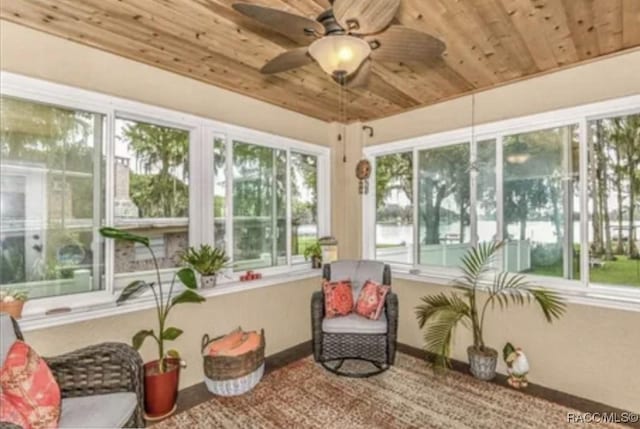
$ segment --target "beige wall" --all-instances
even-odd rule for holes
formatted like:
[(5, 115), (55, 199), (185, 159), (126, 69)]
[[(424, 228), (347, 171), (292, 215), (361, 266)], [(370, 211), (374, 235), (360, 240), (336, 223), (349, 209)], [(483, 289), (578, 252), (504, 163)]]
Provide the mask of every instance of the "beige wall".
[[(563, 70), (481, 92), (475, 94), (475, 123), (477, 124), (532, 114), (599, 101), (622, 96), (640, 93), (640, 48), (634, 51)], [(465, 127), (471, 125), (471, 96), (466, 96), (370, 122), (375, 130), (375, 136), (366, 143), (371, 145)]]
[[(528, 377), (531, 382), (624, 409), (640, 412), (640, 392), (638, 358), (640, 351), (640, 337), (638, 331), (640, 324), (640, 312), (623, 311), (573, 304), (568, 306), (565, 316), (551, 325), (547, 323), (539, 309), (533, 306), (502, 311), (497, 308), (486, 317), (485, 343), (500, 352), (498, 372), (507, 373), (501, 357), (503, 345), (508, 341), (524, 350), (530, 362), (531, 370)], [(395, 279), (393, 289), (399, 296), (400, 309), (399, 328), (399, 342), (419, 348), (423, 347), (423, 334), (418, 327), (414, 313), (414, 307), (419, 304), (421, 296), (452, 291), (449, 287), (430, 285), (413, 281)], [(452, 357), (467, 362), (466, 347), (473, 341), (470, 332), (460, 326), (455, 335)]]
[(259, 130), (327, 146), (327, 123), (310, 117), (172, 73), (18, 25), (0, 19), (0, 66), (3, 70), (134, 100)]
[[(200, 350), (202, 336), (206, 333), (213, 337), (230, 331), (239, 326), (247, 330), (257, 330), (264, 327), (266, 342), (266, 354), (270, 355), (304, 342), (310, 340), (310, 299), (312, 292), (318, 288), (319, 278), (313, 278), (300, 281), (250, 290), (242, 292), (212, 297), (202, 304), (184, 304), (174, 308), (169, 319), (170, 325), (183, 329), (185, 333), (174, 342), (168, 342), (167, 347), (178, 349), (189, 366), (181, 375), (181, 388), (203, 381), (202, 361)], [(141, 329), (157, 329), (155, 309), (141, 311), (25, 333), (25, 338), (41, 355), (50, 356), (68, 352), (88, 345), (106, 341), (117, 341), (130, 343), (132, 335)], [(152, 340), (147, 339), (141, 351), (145, 361), (157, 359), (157, 351)]]

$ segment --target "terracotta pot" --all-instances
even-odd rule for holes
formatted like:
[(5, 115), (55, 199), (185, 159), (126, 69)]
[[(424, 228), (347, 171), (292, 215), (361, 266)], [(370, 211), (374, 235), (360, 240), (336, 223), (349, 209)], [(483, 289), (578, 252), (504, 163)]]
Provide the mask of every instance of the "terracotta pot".
[(149, 362), (144, 365), (145, 408), (146, 415), (149, 419), (153, 419), (167, 416), (173, 413), (177, 398), (179, 379), (180, 363), (179, 359), (166, 359), (167, 370), (161, 374), (158, 370), (159, 366), (159, 360)]
[(12, 316), (15, 319), (20, 319), (22, 314), (23, 308), (25, 301), (20, 300), (16, 300), (11, 302), (0, 302), (0, 312), (5, 312)]

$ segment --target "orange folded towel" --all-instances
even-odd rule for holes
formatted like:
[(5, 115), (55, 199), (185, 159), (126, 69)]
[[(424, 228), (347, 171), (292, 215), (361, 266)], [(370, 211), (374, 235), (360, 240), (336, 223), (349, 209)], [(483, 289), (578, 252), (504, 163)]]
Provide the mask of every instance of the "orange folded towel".
[(239, 356), (251, 351), (257, 350), (261, 343), (261, 335), (254, 331), (246, 333), (241, 343), (234, 347), (220, 351), (219, 355), (222, 356), (231, 356), (229, 357)]
[(210, 356), (216, 356), (221, 354), (225, 351), (236, 347), (242, 344), (245, 334), (239, 326), (238, 328), (221, 338), (212, 342), (209, 346), (207, 351)]

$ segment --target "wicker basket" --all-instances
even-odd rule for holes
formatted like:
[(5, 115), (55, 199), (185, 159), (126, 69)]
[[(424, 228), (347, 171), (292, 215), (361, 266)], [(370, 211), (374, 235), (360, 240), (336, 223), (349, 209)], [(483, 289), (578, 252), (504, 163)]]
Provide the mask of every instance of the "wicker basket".
[(222, 336), (211, 339), (206, 333), (203, 337), (201, 349), (203, 356), (203, 366), (205, 377), (205, 382), (208, 388), (212, 393), (225, 396), (231, 396), (245, 393), (253, 388), (260, 380), (264, 371), (264, 361), (265, 339), (264, 330), (261, 330), (261, 341), (259, 347), (255, 350), (251, 351), (239, 356), (209, 356), (206, 352), (207, 346), (212, 342), (222, 338)]

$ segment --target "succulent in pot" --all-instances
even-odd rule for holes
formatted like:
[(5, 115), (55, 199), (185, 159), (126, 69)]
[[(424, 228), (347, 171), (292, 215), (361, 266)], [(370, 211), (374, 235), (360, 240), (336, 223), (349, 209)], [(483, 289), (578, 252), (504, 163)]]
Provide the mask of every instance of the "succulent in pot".
[(311, 259), (312, 268), (317, 269), (322, 267), (322, 252), (321, 247), (319, 241), (315, 241), (314, 243), (310, 245), (305, 248), (303, 253), (306, 261), (307, 260)]
[(28, 299), (28, 292), (16, 289), (6, 289), (4, 290), (0, 290), (0, 312), (5, 312), (12, 316), (15, 319), (21, 319), (23, 308), (25, 303)]
[(498, 304), (502, 310), (512, 304), (521, 306), (533, 301), (537, 304), (548, 322), (558, 319), (565, 312), (566, 304), (556, 293), (542, 288), (535, 287), (528, 283), (522, 275), (503, 272), (490, 273), (496, 254), (503, 246), (504, 242), (479, 243), (476, 247), (469, 249), (461, 259), (462, 276), (454, 282), (453, 287), (461, 293), (440, 293), (423, 297), (422, 302), (416, 309), (416, 314), (420, 328), (427, 328), (424, 335), (426, 351), (435, 355), (435, 368), (447, 368), (450, 364), (451, 344), (455, 328), (459, 323), (472, 330), (473, 342), (467, 350), (471, 373), (477, 378), (487, 380), (494, 378), (498, 354), (496, 350), (486, 345), (484, 338), (485, 317), (487, 310)]
[(180, 258), (183, 263), (198, 272), (201, 276), (201, 284), (203, 288), (215, 287), (217, 276), (221, 271), (229, 266), (230, 259), (224, 249), (215, 248), (205, 244), (198, 248), (190, 247), (185, 251), (180, 254)]
[[(158, 353), (158, 359), (144, 364), (145, 406), (146, 418), (153, 420), (163, 418), (175, 412), (179, 380), (179, 371), (182, 363), (177, 352), (173, 350), (165, 351), (165, 342), (175, 340), (184, 332), (180, 328), (167, 325), (170, 310), (179, 304), (190, 303), (200, 303), (206, 300), (196, 292), (197, 284), (194, 271), (188, 267), (182, 268), (173, 274), (169, 289), (165, 291), (156, 257), (147, 237), (134, 234), (124, 230), (106, 227), (100, 229), (100, 233), (107, 238), (141, 244), (150, 252), (154, 264), (156, 281), (150, 282), (143, 280), (134, 281), (124, 288), (117, 299), (117, 304), (121, 304), (147, 291), (151, 291), (155, 303), (158, 325), (158, 330), (150, 329), (139, 330), (132, 338), (132, 345), (138, 351), (146, 339), (150, 337), (156, 342)], [(174, 296), (174, 287), (178, 278), (185, 288)]]

